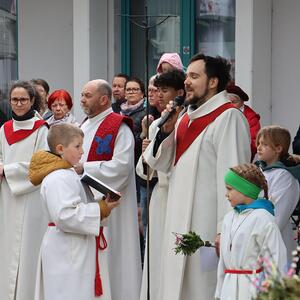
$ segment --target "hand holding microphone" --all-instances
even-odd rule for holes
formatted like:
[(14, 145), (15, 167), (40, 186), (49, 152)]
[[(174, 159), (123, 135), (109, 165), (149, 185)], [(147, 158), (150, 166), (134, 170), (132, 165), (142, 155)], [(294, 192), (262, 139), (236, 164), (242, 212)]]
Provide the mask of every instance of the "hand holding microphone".
[[(176, 96), (174, 100), (172, 105), (169, 109), (167, 106), (168, 111), (164, 114), (162, 116), (160, 121), (158, 125), (159, 128), (163, 128), (161, 127), (176, 114), (177, 108), (183, 106), (185, 99), (183, 96)], [(173, 124), (167, 128), (166, 128), (167, 126), (164, 126), (163, 131), (166, 132), (171, 132), (174, 128), (177, 119), (178, 113), (176, 117), (177, 118), (173, 118), (174, 120)]]

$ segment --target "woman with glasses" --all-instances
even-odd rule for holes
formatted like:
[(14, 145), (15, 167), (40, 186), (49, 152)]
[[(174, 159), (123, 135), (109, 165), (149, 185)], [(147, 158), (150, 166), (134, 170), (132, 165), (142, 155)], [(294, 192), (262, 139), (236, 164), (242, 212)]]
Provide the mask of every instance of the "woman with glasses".
[(125, 96), (126, 102), (121, 105), (121, 114), (129, 117), (133, 120), (134, 124), (134, 132), (136, 145), (135, 148), (135, 163), (141, 154), (142, 145), (142, 141), (140, 136), (142, 129), (141, 122), (146, 114), (146, 107), (144, 98), (145, 94), (145, 87), (143, 82), (138, 78), (131, 78), (126, 82), (125, 87)]
[(9, 95), (9, 100), (12, 110), (12, 120), (6, 122), (0, 129), (0, 246), (0, 299), (30, 300), (34, 299), (34, 294), (36, 267), (41, 241), (44, 233), (47, 227), (47, 223), (43, 216), (39, 191), (39, 187), (34, 187), (30, 182), (28, 178), (28, 169), (32, 154), (38, 150), (43, 149), (48, 149), (47, 142), (47, 135), (48, 129), (44, 120), (40, 119), (33, 108), (35, 101), (36, 91), (32, 85), (26, 81), (17, 81), (12, 85)]
[[(142, 140), (140, 136), (142, 131), (142, 120), (146, 114), (146, 103), (144, 98), (145, 94), (145, 87), (143, 82), (138, 78), (130, 78), (125, 85), (125, 96), (126, 102), (121, 105), (121, 109), (120, 114), (130, 117), (133, 121), (134, 125), (133, 130), (135, 141), (135, 151), (134, 155), (135, 161), (135, 167), (142, 152)], [(140, 186), (141, 182), (138, 176), (136, 176), (136, 182), (137, 200), (140, 204)], [(143, 244), (141, 243), (141, 256), (143, 256)], [(142, 242), (143, 238), (141, 236), (141, 242)], [(140, 233), (142, 236), (142, 229)]]
[(70, 95), (66, 90), (62, 89), (59, 90), (56, 90), (49, 96), (48, 101), (48, 108), (52, 111), (53, 115), (47, 120), (47, 122), (50, 126), (54, 124), (63, 123), (71, 123), (76, 125), (80, 124), (76, 122), (75, 118), (71, 112), (70, 112), (73, 105), (72, 99)]

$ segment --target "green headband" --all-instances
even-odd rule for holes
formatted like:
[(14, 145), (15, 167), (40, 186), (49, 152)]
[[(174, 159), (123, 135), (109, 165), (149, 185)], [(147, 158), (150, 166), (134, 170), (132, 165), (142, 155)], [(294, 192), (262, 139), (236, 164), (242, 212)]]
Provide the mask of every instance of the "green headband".
[(262, 189), (259, 187), (240, 176), (238, 174), (231, 170), (229, 170), (225, 175), (224, 179), (226, 184), (232, 187), (236, 190), (248, 197), (252, 199), (257, 199), (259, 194)]

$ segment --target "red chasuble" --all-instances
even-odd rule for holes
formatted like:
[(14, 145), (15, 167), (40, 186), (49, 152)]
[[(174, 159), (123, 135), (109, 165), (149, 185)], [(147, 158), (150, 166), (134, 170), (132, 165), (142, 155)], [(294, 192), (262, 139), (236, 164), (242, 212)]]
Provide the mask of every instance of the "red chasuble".
[(115, 141), (120, 127), (123, 121), (133, 130), (133, 124), (132, 119), (112, 112), (108, 115), (100, 125), (97, 130), (94, 138), (92, 142), (90, 150), (88, 156), (87, 161), (107, 161), (112, 159)]
[(31, 135), (33, 132), (42, 126), (45, 125), (47, 126), (47, 123), (43, 120), (39, 120), (35, 121), (34, 125), (32, 129), (22, 129), (15, 131), (13, 131), (13, 122), (14, 121), (10, 120), (3, 125), (4, 127), (4, 131), (6, 139), (9, 145), (11, 145), (20, 141)]
[[(88, 156), (87, 161), (107, 161), (112, 159), (114, 149), (115, 141), (120, 127), (123, 121), (132, 129), (133, 127), (133, 123), (131, 119), (125, 116), (120, 115), (112, 112), (107, 116), (99, 126), (97, 130), (93, 140), (91, 146)], [(101, 225), (99, 236), (96, 237), (96, 263), (95, 286), (95, 296), (99, 297), (103, 294), (102, 283), (100, 275), (99, 263), (98, 254), (98, 249), (102, 250), (106, 249), (107, 243), (103, 232), (103, 228)]]
[(213, 111), (207, 114), (192, 121), (189, 127), (189, 118), (187, 113), (183, 116), (178, 126), (176, 134), (176, 153), (174, 165), (177, 163), (181, 156), (189, 147), (193, 142), (209, 124), (213, 122), (216, 118), (226, 110), (230, 108), (236, 108), (229, 102), (222, 105)]

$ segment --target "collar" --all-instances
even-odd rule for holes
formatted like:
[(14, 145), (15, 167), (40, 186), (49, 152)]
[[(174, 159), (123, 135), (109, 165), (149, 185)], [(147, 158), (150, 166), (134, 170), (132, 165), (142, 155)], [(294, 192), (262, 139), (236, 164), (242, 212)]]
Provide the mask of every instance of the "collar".
[(110, 108), (91, 118), (88, 118), (86, 121), (87, 124), (95, 124), (102, 120), (108, 115), (113, 112), (112, 108), (110, 106)]
[(287, 171), (296, 179), (300, 182), (300, 164), (293, 166), (286, 166), (283, 162), (279, 161), (276, 162), (270, 165), (267, 165), (264, 161), (260, 160), (258, 161), (257, 161), (254, 163), (264, 171), (266, 171), (274, 169), (283, 169)]
[(21, 130), (22, 129), (29, 130), (33, 129), (34, 125), (36, 120), (39, 120), (39, 118), (35, 116), (30, 119), (25, 120), (21, 121), (20, 121), (13, 119), (13, 131)]
[(264, 209), (266, 210), (274, 216), (274, 206), (272, 202), (266, 199), (262, 198), (258, 198), (251, 203), (249, 204), (240, 204), (235, 206), (234, 209), (236, 212), (240, 214), (241, 213), (248, 209)]
[(187, 110), (187, 114), (188, 114), (190, 120), (193, 120), (203, 116), (206, 115), (225, 103), (230, 102), (227, 97), (227, 93), (225, 90), (217, 94), (212, 97), (199, 107), (195, 110), (194, 110), (189, 106)]

